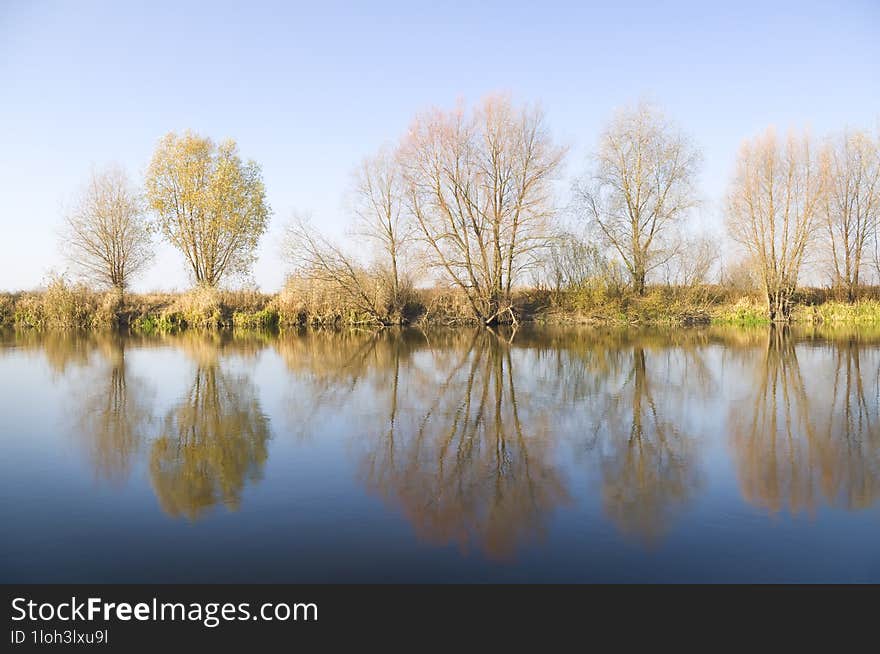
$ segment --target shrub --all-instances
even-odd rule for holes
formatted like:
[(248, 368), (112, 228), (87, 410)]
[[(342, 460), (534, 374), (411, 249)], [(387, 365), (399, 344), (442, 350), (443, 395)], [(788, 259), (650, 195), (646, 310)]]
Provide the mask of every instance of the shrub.
[(838, 301), (831, 301), (809, 307), (798, 307), (795, 311), (793, 319), (806, 322), (837, 324), (844, 323), (848, 324), (867, 325), (880, 323), (880, 301), (874, 300), (861, 300), (851, 304)]
[(15, 319), (15, 295), (5, 293), (0, 295), (0, 326), (13, 324)]
[(173, 333), (181, 330), (186, 326), (183, 322), (179, 314), (171, 313), (159, 315), (149, 314), (139, 316), (130, 325), (132, 330), (146, 334), (163, 333)]
[(276, 308), (268, 307), (262, 310), (252, 313), (237, 311), (233, 313), (233, 326), (238, 329), (268, 330), (277, 328), (279, 324), (279, 314)]
[(424, 291), (422, 297), (422, 302), (424, 309), (420, 317), (421, 322), (449, 325), (460, 324), (470, 324), (476, 322), (473, 311), (464, 292), (458, 288), (435, 288)]
[(279, 295), (278, 302), (281, 323), (285, 325), (305, 325), (324, 326), (338, 324), (376, 324), (376, 318), (352, 302), (346, 293), (340, 291), (336, 284), (314, 277), (299, 275), (290, 277)]
[(168, 310), (162, 314), (170, 324), (186, 327), (201, 328), (217, 328), (229, 325), (229, 321), (225, 319), (221, 297), (221, 292), (214, 288), (203, 286), (199, 286), (179, 296)]
[(71, 285), (61, 276), (53, 276), (42, 293), (30, 293), (22, 294), (15, 303), (14, 316), (14, 323), (18, 326), (37, 329), (44, 328), (67, 329), (88, 328), (96, 326), (96, 317), (99, 302), (97, 296), (82, 285)]
[(106, 293), (100, 298), (93, 321), (95, 325), (119, 327), (123, 320), (125, 313), (125, 305), (123, 296), (118, 290), (111, 290)]

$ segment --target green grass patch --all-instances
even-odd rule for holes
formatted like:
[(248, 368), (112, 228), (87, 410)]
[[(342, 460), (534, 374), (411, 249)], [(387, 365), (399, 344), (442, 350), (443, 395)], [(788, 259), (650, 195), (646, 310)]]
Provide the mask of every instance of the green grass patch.
[(262, 330), (275, 329), (279, 326), (279, 312), (271, 308), (267, 308), (262, 310), (254, 312), (242, 312), (238, 311), (234, 312), (232, 320), (235, 329)]
[(829, 301), (824, 303), (806, 307), (798, 307), (795, 312), (794, 319), (798, 321), (820, 323), (862, 325), (869, 325), (880, 324), (880, 302), (873, 300), (861, 300), (851, 304), (838, 301)]

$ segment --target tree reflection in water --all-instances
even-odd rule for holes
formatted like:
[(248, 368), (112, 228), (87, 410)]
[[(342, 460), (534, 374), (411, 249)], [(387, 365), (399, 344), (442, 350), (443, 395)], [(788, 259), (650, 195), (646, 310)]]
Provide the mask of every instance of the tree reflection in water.
[[(529, 394), (517, 395), (520, 382), (511, 346), (494, 331), (484, 330), (433, 331), (430, 335), (413, 330), (335, 339), (327, 343), (334, 353), (315, 357), (315, 347), (304, 357), (301, 340), (278, 344), (291, 368), (310, 382), (310, 399), (330, 410), (355, 403), (338, 394), (353, 394), (361, 386), (373, 407), (359, 415), (353, 441), (359, 453), (361, 478), (366, 487), (400, 509), (420, 538), (438, 545), (454, 543), (464, 550), (474, 546), (492, 558), (509, 558), (521, 545), (541, 535), (554, 508), (569, 500), (562, 479), (552, 460), (554, 439), (548, 428), (550, 407), (535, 406)], [(320, 407), (303, 408), (303, 413), (320, 418)], [(327, 367), (327, 361), (338, 361), (338, 367)], [(310, 367), (310, 359), (320, 363)]]
[[(509, 345), (487, 329), (474, 333), (452, 354), (444, 347), (444, 356), (452, 355), (456, 360), (437, 386), (408, 388), (405, 398), (399, 396), (400, 368), (396, 361), (391, 387), (386, 430), (371, 438), (361, 466), (366, 485), (399, 506), (422, 538), (435, 544), (454, 542), (464, 549), (473, 544), (495, 559), (512, 557), (517, 547), (542, 534), (553, 509), (569, 497), (551, 457), (553, 442), (544, 410), (517, 395), (518, 381)], [(401, 412), (416, 420), (404, 428), (398, 428), (398, 416)]]
[(631, 370), (620, 393), (607, 397), (608, 414), (604, 417), (608, 440), (600, 445), (604, 503), (608, 513), (624, 532), (636, 534), (647, 541), (654, 541), (665, 531), (670, 519), (670, 512), (685, 502), (693, 492), (697, 479), (693, 462), (694, 441), (685, 434), (678, 423), (662, 414), (663, 405), (656, 401), (654, 387), (648, 373), (644, 348), (633, 348)]
[(121, 335), (104, 334), (87, 342), (90, 347), (84, 348), (85, 339), (80, 339), (75, 351), (87, 350), (100, 355), (97, 365), (84, 368), (86, 378), (75, 385), (74, 412), (77, 433), (81, 435), (97, 474), (102, 478), (118, 483), (128, 478), (134, 458), (149, 438), (152, 419), (152, 388), (140, 377), (132, 376), (125, 355), (130, 341)]
[[(542, 534), (555, 509), (569, 501), (559, 449), (560, 441), (576, 434), (586, 435), (591, 461), (598, 464), (606, 512), (624, 532), (649, 541), (663, 534), (675, 509), (688, 499), (699, 482), (694, 463), (696, 440), (685, 433), (684, 406), (694, 392), (711, 393), (712, 378), (701, 359), (697, 335), (680, 344), (671, 356), (662, 349), (670, 344), (617, 335), (605, 337), (591, 331), (582, 339), (557, 338), (558, 332), (523, 330), (509, 343), (509, 335), (479, 330), (394, 336), (389, 333), (327, 341), (327, 357), (295, 340), (279, 347), (292, 370), (309, 383), (310, 407), (300, 407), (298, 414), (319, 418), (323, 401), (329, 411), (360, 403), (347, 397), (360, 389), (366, 401), (384, 407), (381, 411), (359, 410), (356, 444), (360, 452), (362, 477), (366, 486), (400, 508), (419, 536), (436, 544), (455, 542), (462, 548), (474, 546), (493, 558), (506, 558)], [(661, 354), (653, 358), (645, 352), (655, 344)], [(340, 365), (327, 367), (327, 360), (339, 361)]]
[[(303, 332), (268, 340), (303, 387), (289, 397), (296, 431), (322, 434), (327, 420), (342, 420), (362, 484), (406, 517), (415, 532), (427, 542), (475, 549), (492, 558), (507, 559), (545, 535), (554, 513), (570, 501), (569, 468), (592, 475), (602, 509), (623, 535), (651, 544), (662, 538), (704, 481), (699, 466), (702, 442), (714, 435), (701, 433), (698, 418), (714, 400), (728, 418), (726, 435), (744, 499), (770, 511), (814, 510), (822, 501), (848, 510), (872, 506), (880, 493), (880, 350), (855, 338), (796, 338), (782, 329), (753, 331), (708, 329), (659, 332), (541, 329), (512, 334), (487, 330), (384, 330), (377, 332)], [(197, 519), (215, 504), (238, 507), (245, 485), (259, 479), (268, 455), (270, 426), (248, 372), (228, 363), (228, 355), (251, 356), (265, 349), (267, 341), (191, 334), (160, 340), (98, 335), (23, 341), (24, 345), (42, 348), (56, 375), (82, 369), (89, 376), (75, 389), (74, 425), (99, 476), (119, 482), (127, 478), (139, 454), (147, 453), (148, 472), (161, 508), (171, 516)], [(184, 352), (194, 365), (183, 397), (156, 417), (152, 390), (162, 384), (131, 373), (128, 352), (133, 348), (167, 345)], [(717, 378), (751, 382), (740, 400), (717, 392)]]
[[(141, 339), (115, 334), (69, 338), (70, 357), (58, 339), (50, 339), (52, 361), (75, 362), (83, 376), (72, 388), (73, 429), (84, 444), (98, 476), (116, 482), (126, 481), (139, 452), (149, 451), (149, 471), (154, 491), (163, 509), (171, 516), (185, 516), (193, 520), (217, 502), (236, 509), (246, 482), (258, 480), (268, 455), (269, 421), (261, 409), (257, 393), (246, 373), (233, 373), (225, 370), (221, 361), (224, 355), (252, 356), (266, 346), (260, 341), (194, 334), (163, 340)], [(167, 343), (185, 352), (194, 363), (193, 379), (182, 399), (163, 416), (156, 418), (153, 404), (154, 386), (130, 372), (126, 352), (134, 347), (157, 347)]]
[(193, 341), (190, 353), (196, 362), (193, 379), (187, 394), (165, 417), (160, 435), (152, 443), (150, 458), (150, 474), (155, 492), (163, 509), (171, 516), (185, 516), (193, 521), (209, 508), (220, 502), (232, 509), (238, 508), (242, 491), (246, 483), (260, 479), (267, 456), (267, 443), (270, 437), (269, 421), (262, 411), (254, 386), (246, 375), (230, 373), (224, 370), (219, 360), (219, 348), (211, 346), (208, 340)]
[(570, 426), (571, 434), (598, 470), (604, 511), (623, 533), (648, 544), (654, 543), (666, 533), (677, 511), (684, 507), (700, 485), (697, 463), (697, 450), (701, 442), (699, 435), (688, 433), (691, 406), (712, 393), (715, 382), (702, 357), (707, 335), (697, 330), (673, 335), (660, 334), (648, 335), (626, 332), (587, 339), (572, 349), (572, 359), (565, 362), (565, 368), (577, 368), (577, 360), (593, 375), (593, 382), (575, 402), (576, 424)]
[[(742, 403), (735, 404), (731, 412), (731, 443), (739, 474), (741, 489), (746, 500), (771, 512), (787, 509), (792, 513), (815, 510), (823, 499), (830, 504), (850, 509), (868, 507), (876, 501), (880, 491), (880, 369), (875, 347), (864, 354), (855, 338), (824, 345), (818, 368), (810, 375), (802, 374), (799, 349), (788, 329), (772, 328), (768, 334), (763, 352), (753, 357), (754, 389)], [(863, 357), (871, 362), (870, 371), (865, 370)]]

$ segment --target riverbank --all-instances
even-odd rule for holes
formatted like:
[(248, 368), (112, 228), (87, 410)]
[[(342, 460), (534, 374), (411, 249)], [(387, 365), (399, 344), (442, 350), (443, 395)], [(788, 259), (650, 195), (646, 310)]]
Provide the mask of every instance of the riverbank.
[[(40, 291), (0, 294), (0, 325), (22, 329), (86, 329), (119, 328), (138, 333), (161, 333), (185, 330), (270, 329), (306, 326), (377, 326), (371, 317), (351, 307), (286, 291), (270, 294), (241, 290), (196, 289), (183, 293), (116, 294), (96, 292), (82, 286), (57, 281)], [(759, 295), (706, 286), (698, 288), (653, 287), (643, 298), (627, 292), (526, 290), (518, 292), (514, 298), (514, 312), (520, 322), (546, 324), (643, 325), (669, 326), (706, 324), (759, 325), (771, 322)], [(797, 295), (792, 323), (843, 325), (880, 325), (880, 301), (870, 296), (850, 303), (833, 299), (828, 291), (808, 288)], [(423, 325), (464, 325), (473, 323), (466, 301), (459, 293), (443, 289), (414, 290), (400, 323)]]
[[(758, 293), (746, 293), (711, 287), (692, 289), (679, 289), (668, 287), (653, 288), (644, 298), (628, 294), (616, 296), (584, 296), (575, 294), (548, 305), (545, 310), (535, 314), (534, 318), (537, 322), (662, 326), (703, 325), (710, 324), (744, 326), (771, 325), (766, 304)], [(825, 289), (806, 289), (798, 293), (791, 318), (791, 323), (811, 325), (880, 325), (880, 301), (869, 296), (851, 303), (834, 299)]]

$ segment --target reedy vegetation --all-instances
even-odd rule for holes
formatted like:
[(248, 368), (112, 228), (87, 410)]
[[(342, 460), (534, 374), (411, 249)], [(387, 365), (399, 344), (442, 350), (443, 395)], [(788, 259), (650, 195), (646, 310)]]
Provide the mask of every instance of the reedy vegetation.
[[(0, 321), (28, 327), (128, 326), (147, 331), (200, 327), (272, 328), (279, 325), (340, 324), (387, 325), (422, 322), (494, 324), (522, 320), (637, 323), (644, 322), (880, 321), (877, 288), (865, 286), (866, 278), (880, 279), (880, 138), (853, 129), (816, 144), (806, 135), (789, 134), (781, 140), (772, 130), (742, 144), (725, 206), (728, 235), (737, 246), (720, 265), (719, 236), (696, 231), (701, 154), (684, 132), (655, 107), (644, 103), (618, 111), (602, 134), (584, 175), (572, 186), (576, 221), (566, 221), (557, 196), (565, 149), (553, 142), (539, 107), (514, 105), (507, 97), (494, 95), (475, 107), (428, 111), (418, 116), (397, 143), (364, 160), (355, 171), (349, 197), (357, 253), (327, 237), (300, 213), (289, 223), (282, 249), (291, 271), (284, 289), (276, 296), (220, 290), (220, 284), (249, 272), (271, 214), (259, 164), (241, 159), (234, 141), (214, 142), (191, 132), (162, 137), (147, 170), (143, 193), (134, 188), (118, 167), (94, 174), (65, 222), (68, 263), (84, 282), (109, 291), (106, 296), (56, 276), (44, 292), (0, 295)], [(180, 296), (124, 294), (131, 280), (150, 260), (154, 232), (182, 252), (196, 289)], [(798, 289), (805, 272), (828, 279), (826, 289)]]

